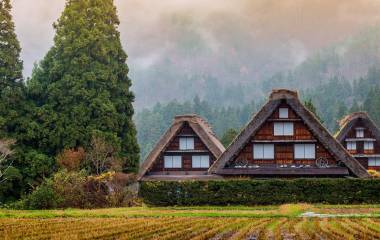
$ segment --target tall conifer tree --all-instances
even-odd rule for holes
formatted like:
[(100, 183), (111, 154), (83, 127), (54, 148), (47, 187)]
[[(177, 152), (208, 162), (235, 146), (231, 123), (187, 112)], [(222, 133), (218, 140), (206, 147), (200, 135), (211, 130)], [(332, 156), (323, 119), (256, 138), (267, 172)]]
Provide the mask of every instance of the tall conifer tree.
[(23, 87), (22, 76), (23, 63), (20, 59), (21, 48), (15, 32), (15, 26), (13, 20), (12, 20), (10, 0), (0, 0), (0, 137), (3, 135), (9, 135), (9, 132), (14, 130), (15, 122), (17, 121), (18, 111), (17, 107), (19, 107)]
[(91, 139), (94, 134), (100, 135), (116, 147), (121, 157), (125, 158), (124, 171), (132, 171), (138, 169), (139, 155), (139, 148), (137, 143), (135, 126), (132, 120), (134, 95), (130, 90), (131, 82), (128, 76), (127, 56), (122, 47), (118, 30), (119, 21), (113, 0), (67, 0), (63, 14), (54, 25), (56, 32), (53, 46), (39, 65), (34, 71), (28, 86), (30, 97), (35, 101), (37, 116), (40, 121), (37, 132), (39, 147), (48, 150), (50, 155), (56, 154), (66, 148), (73, 148), (81, 146), (88, 147)]

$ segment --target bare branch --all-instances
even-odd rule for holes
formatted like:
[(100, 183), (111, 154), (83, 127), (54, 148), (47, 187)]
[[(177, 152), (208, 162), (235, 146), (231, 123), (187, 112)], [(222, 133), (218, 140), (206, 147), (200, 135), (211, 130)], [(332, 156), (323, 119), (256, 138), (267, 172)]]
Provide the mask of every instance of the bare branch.
[(3, 140), (0, 140), (0, 183), (1, 183), (7, 180), (4, 176), (8, 170), (9, 170), (13, 163), (13, 161), (7, 164), (7, 161), (9, 157), (13, 154), (13, 152), (11, 148), (12, 146), (15, 142), (14, 140), (5, 139), (1, 139)]

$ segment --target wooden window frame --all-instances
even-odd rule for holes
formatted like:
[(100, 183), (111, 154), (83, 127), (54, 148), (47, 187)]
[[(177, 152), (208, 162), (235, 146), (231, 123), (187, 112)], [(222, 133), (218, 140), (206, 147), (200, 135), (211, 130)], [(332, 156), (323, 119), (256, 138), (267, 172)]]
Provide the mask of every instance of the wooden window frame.
[[(274, 122), (273, 125), (273, 136), (294, 136), (295, 130), (295, 126), (293, 122)], [(286, 124), (287, 126), (291, 126), (292, 131), (291, 134), (285, 134), (285, 128)], [(282, 129), (281, 133), (276, 132), (276, 128), (278, 129)]]
[[(275, 158), (275, 145), (273, 144), (253, 144), (252, 154), (253, 160), (274, 160)], [(269, 157), (265, 155), (265, 149), (266, 145), (268, 147), (270, 146), (272, 150), (273, 148), (273, 153)], [(259, 147), (262, 147), (262, 157), (255, 157), (255, 149)]]
[[(183, 167), (182, 156), (178, 155), (165, 155), (164, 158), (164, 168), (167, 169), (181, 169)], [(175, 156), (176, 158), (180, 158), (180, 166), (175, 166), (174, 162), (175, 158), (174, 160)], [(170, 160), (171, 162), (171, 166), (169, 166), (165, 163), (167, 163), (167, 160)], [(171, 158), (171, 159), (167, 159), (167, 158)]]
[[(208, 155), (193, 155), (192, 158), (192, 168), (201, 169), (208, 169), (210, 166), (210, 156)], [(204, 160), (205, 161), (206, 161), (205, 159), (207, 156), (207, 165), (202, 164)], [(196, 161), (199, 161), (199, 164), (195, 166), (194, 162)], [(200, 159), (195, 159), (195, 158), (199, 158)]]
[[(316, 152), (317, 154), (316, 148), (316, 144), (312, 144), (306, 143), (308, 144), (301, 143), (299, 144), (294, 144), (294, 159), (297, 160), (312, 159), (316, 159)], [(314, 156), (312, 157), (306, 156), (306, 146), (313, 146), (314, 151), (313, 154)], [(303, 157), (296, 156), (297, 154), (296, 150), (297, 146), (303, 146)]]
[[(289, 108), (284, 107), (280, 107), (282, 108), (279, 108), (279, 118), (282, 119), (288, 119), (289, 117)], [(285, 116), (282, 116), (282, 112), (284, 115)]]
[[(179, 150), (194, 150), (195, 148), (195, 138), (193, 137), (180, 137), (179, 140)], [(192, 145), (192, 147), (193, 148), (189, 147), (189, 142), (187, 142), (191, 139), (192, 140), (192, 144), (191, 143), (190, 146)], [(181, 144), (183, 140), (185, 141), (185, 145), (183, 149), (183, 145)]]

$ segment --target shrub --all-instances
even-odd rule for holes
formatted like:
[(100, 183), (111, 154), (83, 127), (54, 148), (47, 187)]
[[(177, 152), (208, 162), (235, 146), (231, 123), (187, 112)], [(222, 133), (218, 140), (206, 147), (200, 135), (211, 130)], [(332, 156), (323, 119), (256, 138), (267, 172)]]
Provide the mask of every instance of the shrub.
[(162, 181), (142, 182), (140, 186), (140, 190), (139, 194), (147, 204), (161, 206), (171, 206), (178, 205), (182, 206), (205, 205), (266, 205), (290, 203), (318, 203), (341, 204), (366, 203), (380, 203), (380, 179), (299, 179), (289, 180), (279, 179), (257, 180), (245, 179), (235, 180), (231, 180), (207, 181), (191, 181), (169, 182)]
[(50, 179), (48, 179), (45, 181), (40, 185), (30, 194), (24, 199), (20, 205), (23, 205), (23, 208), (30, 209), (48, 209), (57, 208), (62, 200), (59, 195), (58, 196), (54, 190), (53, 183)]
[(368, 173), (374, 178), (380, 178), (380, 172), (379, 172), (375, 170), (368, 170)]
[(60, 208), (69, 208), (67, 207), (76, 208), (83, 208), (85, 205), (85, 200), (84, 185), (86, 182), (86, 175), (83, 171), (81, 172), (68, 172), (64, 170), (57, 173), (53, 176), (53, 187), (55, 194), (62, 197), (62, 200), (59, 205)]

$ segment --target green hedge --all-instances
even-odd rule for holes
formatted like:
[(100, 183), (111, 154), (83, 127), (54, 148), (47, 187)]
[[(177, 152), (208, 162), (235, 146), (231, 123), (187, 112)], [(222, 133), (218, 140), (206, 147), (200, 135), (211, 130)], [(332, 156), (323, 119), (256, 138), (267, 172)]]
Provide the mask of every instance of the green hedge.
[(186, 181), (172, 182), (162, 181), (142, 182), (140, 186), (140, 195), (146, 204), (160, 206), (176, 206), (215, 205), (266, 205), (290, 203), (326, 203), (333, 204), (380, 203), (380, 180), (372, 179), (299, 179), (290, 180), (273, 179), (269, 180), (230, 180), (208, 181)]

